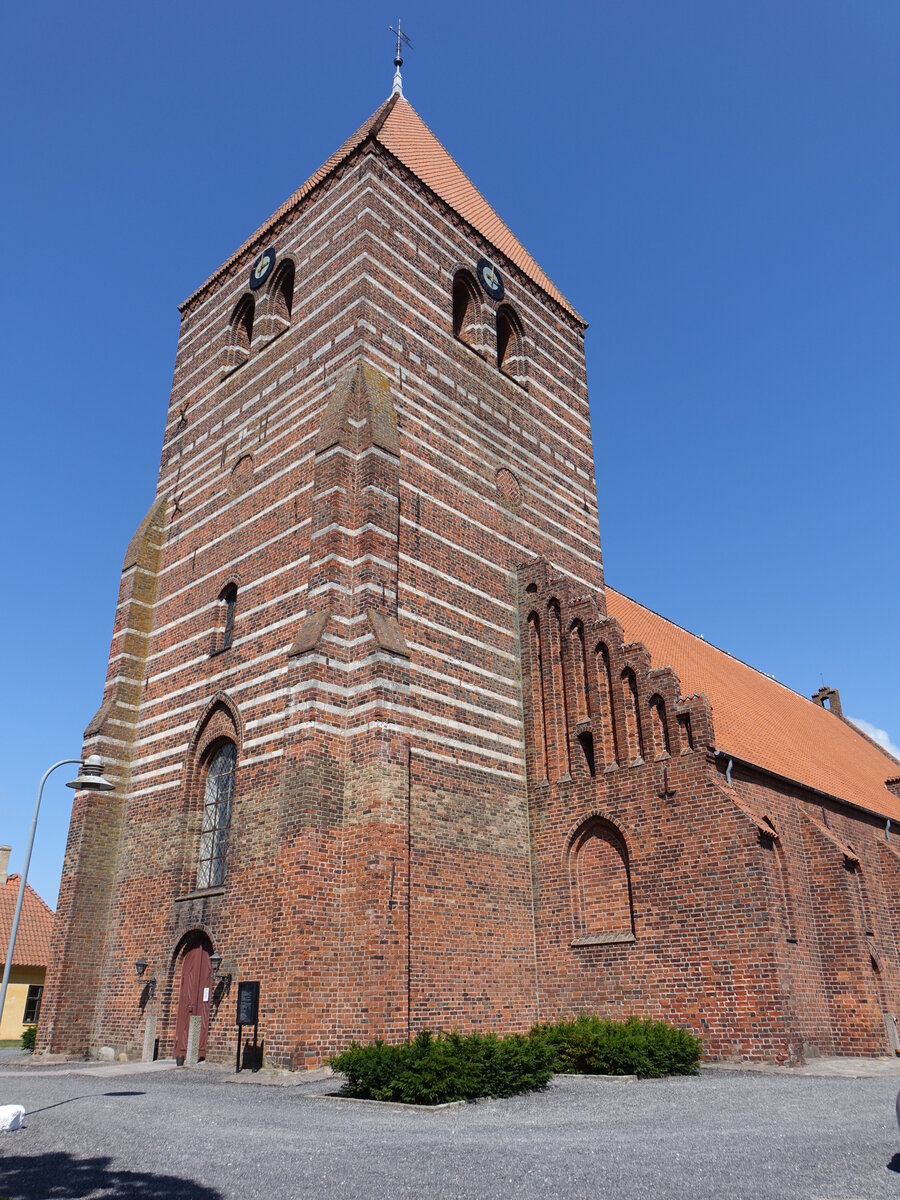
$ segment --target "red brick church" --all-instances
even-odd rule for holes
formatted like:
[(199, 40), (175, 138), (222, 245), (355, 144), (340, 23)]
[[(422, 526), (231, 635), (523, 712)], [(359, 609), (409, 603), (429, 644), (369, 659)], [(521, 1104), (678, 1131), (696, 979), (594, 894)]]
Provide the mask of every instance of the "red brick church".
[(201, 1016), (200, 1055), (234, 1056), (236, 983), (260, 982), (259, 1030), (270, 1062), (303, 1068), (354, 1039), (402, 1039), (422, 1027), (511, 1030), (582, 1010), (662, 1016), (702, 1034), (708, 1055), (797, 1061), (804, 1053), (883, 1054), (895, 1048), (900, 987), (900, 764), (842, 718), (836, 691), (806, 699), (604, 585), (584, 357), (585, 322), (396, 91), (184, 304), (156, 496), (125, 552), (104, 696), (85, 733), (84, 752), (102, 754), (117, 790), (75, 796), (38, 1047), (63, 1052), (184, 1053), (190, 1016)]

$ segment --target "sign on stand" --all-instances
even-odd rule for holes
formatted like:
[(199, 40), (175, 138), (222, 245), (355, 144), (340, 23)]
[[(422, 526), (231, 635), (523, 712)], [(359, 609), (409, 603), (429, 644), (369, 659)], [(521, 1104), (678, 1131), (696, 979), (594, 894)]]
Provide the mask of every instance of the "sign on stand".
[(241, 1046), (243, 1027), (252, 1025), (254, 1029), (253, 1044), (253, 1069), (258, 1070), (261, 1064), (258, 1049), (258, 1022), (260, 981), (239, 981), (237, 987), (237, 1009), (236, 1020), (238, 1031), (236, 1073), (240, 1072), (242, 1068), (241, 1059)]

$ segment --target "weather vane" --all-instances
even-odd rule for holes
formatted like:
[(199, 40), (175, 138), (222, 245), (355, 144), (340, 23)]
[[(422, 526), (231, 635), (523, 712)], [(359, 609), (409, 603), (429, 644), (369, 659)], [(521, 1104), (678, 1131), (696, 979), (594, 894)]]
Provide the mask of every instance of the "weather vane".
[(402, 97), (402, 85), (401, 68), (403, 63), (402, 50), (404, 44), (412, 49), (412, 44), (406, 34), (402, 32), (400, 17), (398, 18), (397, 27), (390, 26), (390, 31), (396, 35), (396, 48), (394, 61), (395, 69), (392, 91), (392, 95), (396, 94)]

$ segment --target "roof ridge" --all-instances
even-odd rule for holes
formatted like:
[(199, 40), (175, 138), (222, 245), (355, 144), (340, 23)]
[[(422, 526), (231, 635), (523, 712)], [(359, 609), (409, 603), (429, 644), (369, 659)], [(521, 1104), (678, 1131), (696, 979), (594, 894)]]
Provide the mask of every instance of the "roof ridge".
[[(31, 884), (26, 881), (25, 892), (25, 896), (33, 896), (47, 911), (51, 917), (55, 917), (55, 912), (37, 891), (33, 887)], [(21, 872), (13, 872), (7, 874), (6, 884), (10, 884), (13, 880), (19, 881), (21, 878)], [(24, 895), (23, 897), (23, 906), (24, 904)]]
[(327, 178), (348, 156), (368, 139), (379, 131), (399, 98), (396, 94), (392, 94), (307, 178), (274, 212), (195, 289), (177, 308), (182, 312), (213, 283), (222, 276), (239, 257), (256, 243), (262, 240), (274, 224)]
[[(564, 313), (586, 328), (586, 322), (536, 259), (516, 236), (410, 102), (400, 94), (394, 93), (348, 138), (234, 251), (178, 307), (182, 313), (224, 276), (250, 250), (262, 248), (274, 227), (324, 182), (352, 155), (369, 142), (373, 142), (403, 166), (431, 193), (444, 203), (486, 243), (535, 286)], [(390, 121), (395, 113), (403, 113), (395, 122)]]
[[(770, 675), (701, 635), (695, 633), (691, 630), (620, 590), (606, 583), (607, 589), (615, 592), (620, 596), (657, 617), (719, 653), (759, 675), (768, 682), (775, 684), (797, 697), (819, 708), (811, 699), (774, 676)], [(854, 724), (853, 729), (861, 732)]]
[(843, 723), (851, 726), (854, 732), (863, 738), (882, 753), (895, 766), (900, 767), (900, 759), (893, 755), (890, 751), (853, 721), (853, 720), (842, 713), (834, 713)]
[(440, 149), (468, 186), (513, 243), (531, 263), (543, 280), (535, 278), (535, 271), (528, 270), (509, 250), (502, 247), (453, 201), (441, 193), (435, 185), (422, 176), (398, 150), (389, 146), (381, 135), (392, 113), (386, 113), (376, 137), (382, 146), (397, 159), (418, 179), (445, 203), (513, 265), (542, 290), (547, 296), (587, 328), (587, 323), (554, 283), (547, 272), (511, 229), (438, 136), (434, 132), (418, 111), (403, 95), (397, 97), (404, 102), (410, 113)]

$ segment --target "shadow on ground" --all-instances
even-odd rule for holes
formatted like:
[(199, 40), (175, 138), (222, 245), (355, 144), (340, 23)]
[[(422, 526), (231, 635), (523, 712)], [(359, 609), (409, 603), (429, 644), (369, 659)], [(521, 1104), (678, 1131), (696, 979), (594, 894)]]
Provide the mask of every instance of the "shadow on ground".
[(120, 1169), (113, 1166), (113, 1160), (107, 1157), (77, 1158), (66, 1152), (45, 1154), (38, 1157), (9, 1155), (0, 1160), (0, 1196), (13, 1200), (52, 1200), (56, 1197), (72, 1200), (89, 1197), (127, 1197), (131, 1200), (222, 1200), (222, 1193), (200, 1183), (170, 1175)]
[(895, 1172), (900, 1173), (900, 1152), (895, 1153), (887, 1165), (887, 1169)]
[[(80, 1096), (71, 1097), (61, 1101), (35, 1109), (27, 1110), (26, 1117), (30, 1116), (50, 1110), (79, 1100), (95, 1098), (98, 1093), (87, 1093)], [(144, 1091), (112, 1091), (101, 1094), (106, 1097), (129, 1097), (146, 1095)], [(0, 1200), (4, 1200), (1, 1196)]]

